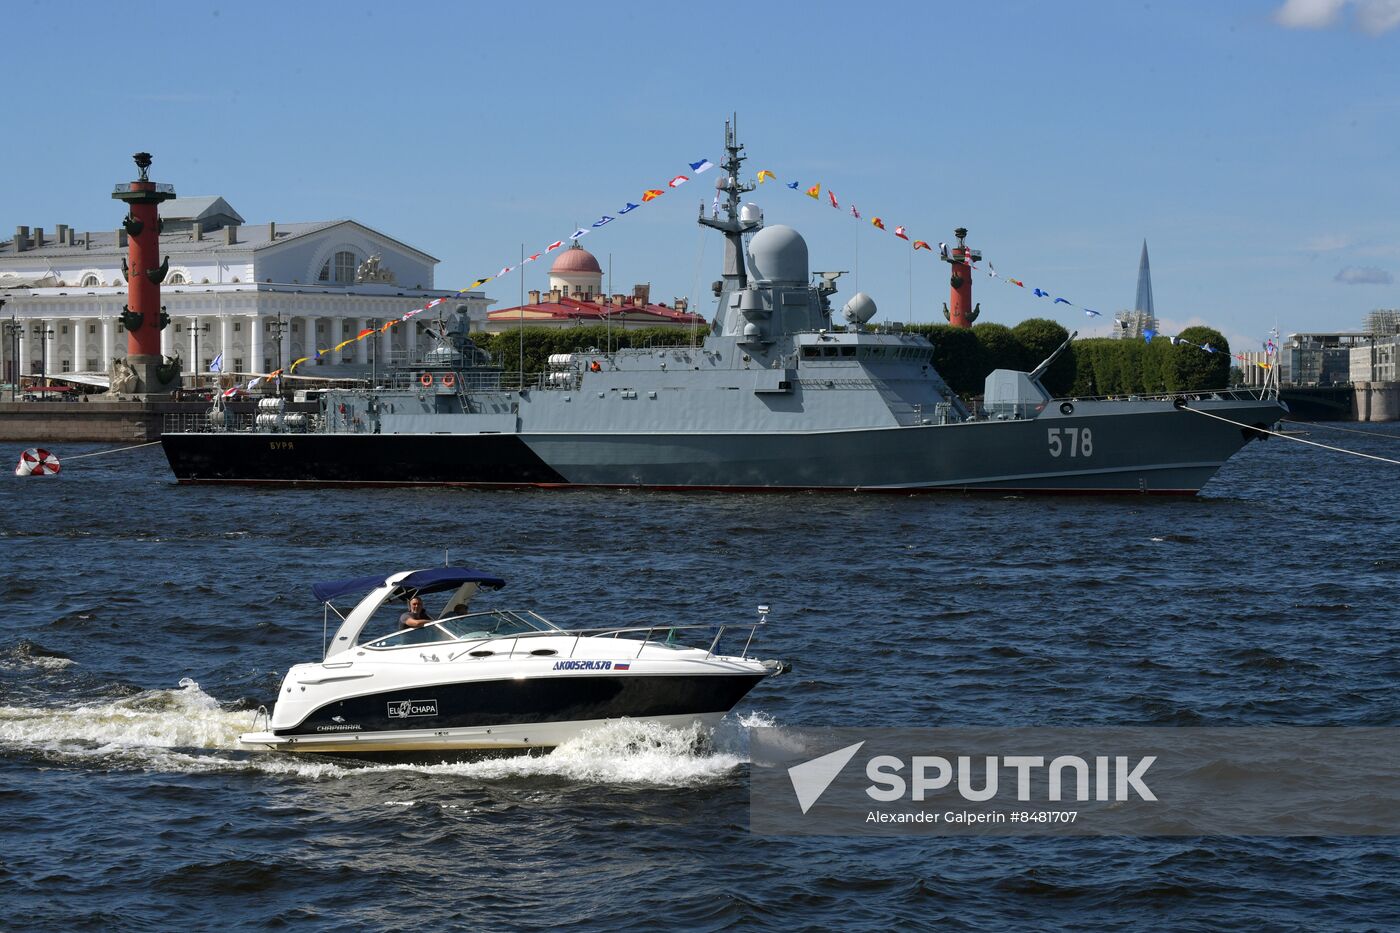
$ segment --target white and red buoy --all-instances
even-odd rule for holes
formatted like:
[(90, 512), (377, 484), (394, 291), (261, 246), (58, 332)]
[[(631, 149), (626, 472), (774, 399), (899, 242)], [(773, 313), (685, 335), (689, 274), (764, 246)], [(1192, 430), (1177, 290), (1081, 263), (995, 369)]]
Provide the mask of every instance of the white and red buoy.
[(59, 458), (43, 448), (29, 448), (22, 453), (18, 464), (15, 469), (15, 476), (39, 476), (60, 473), (60, 463)]

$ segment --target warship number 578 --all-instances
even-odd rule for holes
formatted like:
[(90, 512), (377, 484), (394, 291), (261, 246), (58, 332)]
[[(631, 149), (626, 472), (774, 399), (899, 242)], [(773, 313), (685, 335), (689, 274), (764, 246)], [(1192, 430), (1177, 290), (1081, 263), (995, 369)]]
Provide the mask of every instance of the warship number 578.
[(244, 427), (218, 407), (204, 420), (161, 436), (168, 460), (180, 483), (432, 484), (740, 490), (979, 491), (1196, 493), (1234, 452), (1287, 411), (1278, 399), (1228, 391), (1192, 399), (1053, 399), (1040, 381), (1053, 356), (1031, 372), (995, 370), (986, 377), (983, 410), (974, 413), (948, 387), (931, 363), (932, 345), (924, 337), (870, 324), (875, 303), (859, 292), (843, 307), (844, 326), (835, 326), (830, 298), (836, 291), (834, 274), (810, 279), (806, 241), (789, 226), (765, 226), (758, 206), (741, 202), (743, 150), (730, 131), (719, 186), (726, 199), (723, 215), (699, 218), (727, 241), (715, 327), (699, 346), (581, 352), (553, 357), (548, 372), (530, 378), (504, 371), (471, 341), (464, 319), (451, 324), (422, 360), (367, 389), (327, 390), (311, 417), (267, 413)]

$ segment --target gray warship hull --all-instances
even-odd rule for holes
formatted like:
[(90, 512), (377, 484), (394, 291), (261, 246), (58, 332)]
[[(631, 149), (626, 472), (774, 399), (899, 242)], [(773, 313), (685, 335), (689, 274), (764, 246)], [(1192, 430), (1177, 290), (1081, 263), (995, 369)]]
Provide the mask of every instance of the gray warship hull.
[(171, 432), (161, 438), (167, 456), (179, 483), (426, 485), (572, 487), (637, 487), (684, 490), (977, 491), (993, 492), (1194, 494), (1236, 451), (1281, 415), (1283, 407), (1268, 401), (1205, 399), (1185, 403), (1196, 411), (1181, 410), (1166, 401), (1077, 402), (1068, 416), (1051, 406), (1034, 419), (775, 433), (733, 432), (612, 432), (374, 433)]
[(1074, 335), (1033, 371), (993, 370), (975, 410), (948, 387), (933, 365), (933, 344), (893, 323), (868, 327), (877, 310), (872, 299), (858, 292), (844, 308), (845, 325), (835, 324), (830, 301), (840, 273), (810, 273), (806, 242), (788, 226), (765, 226), (761, 209), (738, 198), (754, 186), (741, 178), (742, 150), (730, 129), (718, 190), (726, 194), (725, 211), (698, 220), (726, 237), (722, 278), (713, 284), (718, 307), (710, 336), (689, 346), (578, 352), (553, 356), (542, 374), (506, 373), (471, 341), (465, 322), (441, 322), (437, 345), (424, 359), (370, 388), (326, 391), (316, 416), (284, 415), (279, 398), (261, 400), (255, 420), (242, 424), (220, 407), (203, 423), (169, 428), (161, 442), (180, 483), (385, 484), (753, 490), (967, 491), (1190, 494), (1199, 490), (1227, 459), (1287, 410), (1278, 400), (1225, 393), (1170, 399), (1053, 399), (1040, 380)]

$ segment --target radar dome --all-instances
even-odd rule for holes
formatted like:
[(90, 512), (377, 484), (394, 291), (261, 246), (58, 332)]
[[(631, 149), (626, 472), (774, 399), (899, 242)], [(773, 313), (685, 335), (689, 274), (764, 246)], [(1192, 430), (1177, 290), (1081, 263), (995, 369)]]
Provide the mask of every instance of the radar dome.
[(857, 292), (846, 304), (843, 309), (843, 314), (847, 321), (856, 324), (864, 324), (873, 318), (877, 311), (875, 302), (865, 292)]
[(746, 202), (740, 209), (740, 221), (745, 224), (761, 223), (763, 219), (763, 215), (761, 207), (755, 203), (751, 202)]
[(749, 245), (749, 256), (758, 280), (779, 284), (805, 285), (808, 277), (808, 250), (805, 241), (797, 231), (785, 225), (773, 225), (765, 228), (754, 235)]

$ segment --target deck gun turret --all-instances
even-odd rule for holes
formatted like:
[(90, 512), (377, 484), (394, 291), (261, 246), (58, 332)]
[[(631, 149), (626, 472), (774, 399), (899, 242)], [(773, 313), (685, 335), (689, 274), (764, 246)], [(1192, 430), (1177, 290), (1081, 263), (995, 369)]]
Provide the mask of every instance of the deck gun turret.
[(986, 378), (984, 385), (984, 404), (988, 412), (999, 418), (1030, 417), (1050, 400), (1051, 396), (1040, 381), (1048, 369), (1078, 335), (1075, 331), (1045, 359), (1029, 373), (1004, 369), (993, 370)]

